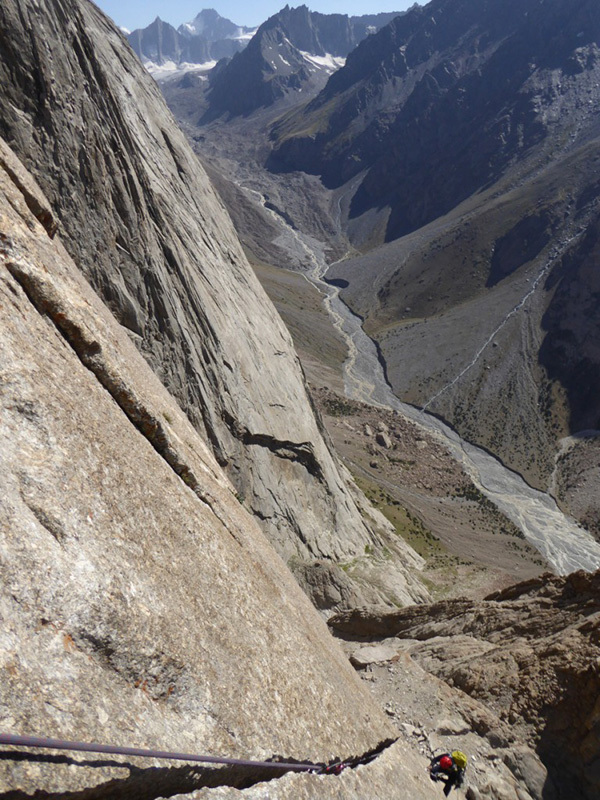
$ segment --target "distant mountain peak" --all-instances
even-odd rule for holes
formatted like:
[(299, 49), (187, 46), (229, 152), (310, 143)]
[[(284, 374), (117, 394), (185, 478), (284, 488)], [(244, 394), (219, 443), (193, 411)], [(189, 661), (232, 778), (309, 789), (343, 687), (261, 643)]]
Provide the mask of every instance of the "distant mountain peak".
[(158, 16), (149, 26), (126, 34), (129, 42), (140, 59), (149, 69), (152, 74), (157, 75), (156, 68), (168, 64), (176, 68), (180, 64), (206, 65), (217, 61), (222, 58), (230, 58), (244, 47), (253, 31), (222, 17), (213, 9), (202, 9), (192, 21), (182, 24), (177, 30)]
[(224, 39), (237, 38), (242, 34), (251, 31), (252, 29), (237, 24), (228, 19), (223, 17), (213, 8), (201, 10), (191, 21), (184, 23), (177, 29), (179, 34), (185, 37), (189, 37), (198, 36), (213, 41)]

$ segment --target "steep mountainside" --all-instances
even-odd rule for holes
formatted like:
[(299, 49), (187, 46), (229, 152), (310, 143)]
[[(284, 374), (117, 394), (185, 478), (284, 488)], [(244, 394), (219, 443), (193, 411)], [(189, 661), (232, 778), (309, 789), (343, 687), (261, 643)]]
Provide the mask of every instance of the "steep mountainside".
[[(598, 217), (599, 148), (594, 139), (553, 162), (526, 181), (513, 184), (514, 174), (463, 204), (446, 217), (361, 258), (331, 268), (329, 277), (349, 283), (341, 295), (364, 317), (366, 330), (378, 340), (390, 382), (400, 397), (444, 416), (468, 439), (481, 443), (541, 488), (556, 488), (553, 476), (555, 455), (561, 451), (561, 438), (578, 434), (564, 446), (578, 448), (585, 437), (591, 445), (600, 415), (597, 393), (594, 389), (598, 360), (597, 281), (593, 267)], [(564, 491), (574, 480), (565, 473), (561, 478), (559, 495), (569, 503), (568, 507), (597, 532), (598, 508), (594, 480), (572, 506), (573, 491)], [(591, 513), (583, 510), (588, 498)]]
[(279, 145), (272, 163), (322, 174), (326, 182), (336, 186), (367, 170), (354, 199), (350, 216), (356, 217), (370, 209), (386, 207), (390, 210), (384, 238), (391, 240), (436, 218), (495, 179), (512, 163), (545, 140), (578, 136), (595, 124), (594, 99), (597, 95), (600, 13), (594, 0), (555, 0), (551, 2), (506, 0), (436, 0), (393, 20), (375, 36), (367, 39), (349, 56), (347, 65), (331, 78), (323, 93), (276, 128)]
[[(10, 0), (0, 8), (0, 127), (2, 134), (36, 176), (54, 208), (70, 253), (179, 402), (229, 475), (241, 501), (257, 517), (283, 557), (304, 566), (327, 558), (352, 597), (360, 588), (347, 580), (338, 564), (358, 557), (368, 573), (381, 566), (386, 576), (382, 595), (406, 600), (425, 594), (400, 563), (420, 563), (383, 528), (379, 533), (365, 524), (316, 423), (290, 337), (248, 265), (226, 214), (184, 138), (167, 111), (156, 86), (118, 32), (91, 3), (74, 0), (44, 3)], [(365, 597), (382, 594), (367, 587)], [(382, 554), (395, 553), (391, 561)]]
[(261, 107), (270, 105), (289, 92), (314, 92), (315, 87), (321, 88), (327, 76), (341, 65), (342, 61), (361, 39), (388, 22), (396, 14), (386, 13), (353, 18), (342, 14), (326, 15), (311, 11), (305, 6), (294, 8), (287, 6), (262, 25), (245, 50), (234, 57), (231, 62), (216, 70), (211, 80), (208, 119), (228, 111), (230, 115), (248, 114)]

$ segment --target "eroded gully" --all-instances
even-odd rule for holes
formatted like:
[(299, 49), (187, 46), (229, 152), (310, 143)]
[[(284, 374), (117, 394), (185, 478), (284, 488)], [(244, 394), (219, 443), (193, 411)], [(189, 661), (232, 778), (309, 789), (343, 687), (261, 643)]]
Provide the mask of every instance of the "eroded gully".
[(296, 255), (300, 249), (305, 255), (304, 263), (308, 266), (303, 276), (319, 289), (334, 325), (340, 332), (347, 343), (349, 355), (344, 366), (345, 391), (349, 398), (394, 410), (427, 431), (443, 444), (455, 459), (460, 462), (476, 487), (496, 505), (523, 533), (526, 538), (545, 558), (558, 574), (566, 574), (579, 569), (593, 571), (600, 568), (600, 544), (574, 521), (561, 512), (553, 498), (548, 494), (532, 488), (516, 473), (508, 469), (492, 455), (462, 439), (455, 431), (431, 414), (402, 402), (394, 395), (385, 378), (375, 345), (362, 329), (360, 319), (340, 300), (338, 288), (325, 283), (323, 276), (329, 266), (324, 259), (322, 243), (315, 247), (315, 240), (292, 229), (272, 210), (271, 215), (280, 227), (285, 228), (285, 238), (293, 237)]

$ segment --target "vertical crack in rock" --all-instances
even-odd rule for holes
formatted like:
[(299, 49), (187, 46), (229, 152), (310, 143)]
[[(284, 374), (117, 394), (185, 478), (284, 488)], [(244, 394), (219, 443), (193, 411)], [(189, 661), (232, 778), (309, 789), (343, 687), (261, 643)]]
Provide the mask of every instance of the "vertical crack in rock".
[(4, 142), (0, 139), (0, 167), (21, 194), (29, 210), (44, 228), (50, 238), (54, 238), (59, 226), (58, 221), (50, 205), (41, 191), (21, 165), (14, 158), (12, 152)]
[(23, 501), (43, 528), (48, 531), (48, 533), (54, 537), (59, 544), (63, 544), (67, 538), (66, 532), (62, 522), (36, 504), (31, 501), (22, 494)]
[(29, 190), (19, 178), (19, 176), (2, 160), (0, 155), (0, 165), (17, 188), (20, 191), (27, 206), (33, 215), (42, 225), (50, 238), (54, 238), (59, 226), (58, 221), (48, 206), (40, 201), (39, 197)]
[(216, 788), (220, 786), (228, 786), (242, 790), (261, 782), (266, 782), (287, 773), (283, 770), (262, 769), (234, 766), (225, 766), (218, 768), (207, 768), (198, 766), (139, 768), (129, 763), (103, 759), (95, 760), (80, 760), (60, 755), (35, 755), (18, 751), (0, 752), (0, 759), (61, 764), (67, 764), (71, 769), (112, 767), (127, 769), (130, 775), (122, 779), (113, 779), (90, 788), (69, 792), (49, 792), (37, 790), (33, 794), (19, 790), (13, 790), (0, 794), (0, 800), (75, 800), (153, 800), (191, 793), (202, 788)]

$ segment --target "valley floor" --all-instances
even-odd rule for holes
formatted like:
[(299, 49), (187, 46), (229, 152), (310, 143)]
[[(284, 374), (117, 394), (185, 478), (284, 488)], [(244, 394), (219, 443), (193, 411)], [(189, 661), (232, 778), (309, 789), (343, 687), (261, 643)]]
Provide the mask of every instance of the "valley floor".
[(434, 598), (459, 594), (477, 597), (548, 570), (548, 565), (536, 550), (525, 541), (516, 527), (474, 487), (468, 476), (443, 448), (421, 430), (391, 410), (348, 400), (344, 397), (343, 363), (347, 355), (345, 344), (324, 308), (319, 292), (299, 273), (254, 263), (255, 271), (291, 332), (311, 389), (313, 398), (337, 452), (371, 502), (389, 519), (398, 533), (427, 561), (423, 577)]

